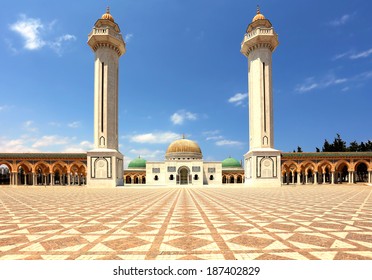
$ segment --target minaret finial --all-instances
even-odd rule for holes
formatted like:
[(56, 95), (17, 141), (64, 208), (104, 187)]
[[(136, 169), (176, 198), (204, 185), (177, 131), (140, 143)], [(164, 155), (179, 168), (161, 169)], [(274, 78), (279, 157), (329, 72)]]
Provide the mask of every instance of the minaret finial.
[(257, 5), (257, 14), (260, 14), (260, 7), (261, 6)]
[(182, 137), (182, 139), (185, 139), (185, 134), (183, 132)]
[(111, 7), (107, 6), (106, 11), (107, 14), (110, 14), (110, 8)]

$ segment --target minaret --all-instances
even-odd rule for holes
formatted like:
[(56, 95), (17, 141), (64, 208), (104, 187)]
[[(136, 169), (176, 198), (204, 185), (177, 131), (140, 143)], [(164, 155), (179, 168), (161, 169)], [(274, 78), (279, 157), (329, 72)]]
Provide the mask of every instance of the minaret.
[(88, 152), (88, 186), (103, 187), (121, 185), (123, 184), (123, 156), (118, 150), (118, 82), (119, 60), (120, 56), (124, 54), (126, 50), (124, 41), (120, 32), (120, 28), (110, 13), (108, 7), (106, 12), (101, 18), (96, 21), (92, 31), (88, 36), (88, 44), (95, 54), (94, 79), (94, 150)]
[(272, 53), (278, 45), (278, 36), (275, 32), (270, 21), (261, 14), (258, 6), (257, 13), (248, 27), (241, 46), (241, 53), (248, 58), (248, 81), (249, 103), (249, 151), (245, 156), (245, 180), (246, 184), (256, 186), (280, 186), (280, 151), (274, 149), (273, 109), (272, 88)]

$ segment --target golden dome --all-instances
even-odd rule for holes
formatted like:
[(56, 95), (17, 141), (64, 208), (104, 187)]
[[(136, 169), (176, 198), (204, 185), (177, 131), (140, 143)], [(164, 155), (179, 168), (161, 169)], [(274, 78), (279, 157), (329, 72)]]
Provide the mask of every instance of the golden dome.
[(109, 20), (113, 22), (114, 22), (114, 19), (110, 13), (109, 7), (107, 7), (106, 13), (102, 15), (101, 19)]
[(170, 144), (167, 149), (166, 154), (166, 158), (181, 159), (179, 158), (186, 159), (194, 159), (198, 158), (198, 159), (202, 158), (202, 153), (200, 148), (198, 144), (192, 140), (186, 139), (183, 138), (175, 141)]
[(260, 13), (260, 9), (258, 5), (257, 7), (257, 12), (253, 19), (252, 18), (252, 22), (257, 21), (255, 20), (260, 20), (265, 19), (265, 16), (264, 15)]

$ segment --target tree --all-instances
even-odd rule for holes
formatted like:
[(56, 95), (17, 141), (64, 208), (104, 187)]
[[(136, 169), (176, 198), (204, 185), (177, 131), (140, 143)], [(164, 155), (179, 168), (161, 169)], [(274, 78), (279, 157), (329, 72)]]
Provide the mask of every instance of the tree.
[(333, 150), (333, 149), (329, 143), (327, 139), (325, 139), (322, 149), (322, 152), (332, 152)]
[(359, 151), (359, 144), (355, 141), (351, 142), (350, 143), (350, 144), (348, 148), (348, 151), (353, 152), (355, 152)]
[(346, 142), (342, 140), (339, 134), (337, 134), (337, 136), (334, 140), (333, 145), (335, 153), (336, 152), (345, 152), (347, 150), (346, 147)]

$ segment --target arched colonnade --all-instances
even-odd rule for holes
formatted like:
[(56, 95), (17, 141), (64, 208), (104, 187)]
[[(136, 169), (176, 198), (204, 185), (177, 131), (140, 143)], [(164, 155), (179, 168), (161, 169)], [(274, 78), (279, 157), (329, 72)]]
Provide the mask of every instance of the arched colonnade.
[(86, 154), (72, 154), (60, 153), (56, 154), (46, 153), (42, 153), (38, 154), (34, 153), (28, 153), (24, 154), (0, 154), (0, 185), (30, 185), (34, 186), (43, 185), (48, 185), (52, 186), (57, 185), (86, 185), (86, 172), (87, 168), (86, 163)]
[(372, 153), (350, 153), (348, 157), (346, 153), (318, 153), (298, 153), (282, 154), (282, 184), (339, 184), (346, 183), (350, 184), (361, 183), (372, 183)]

